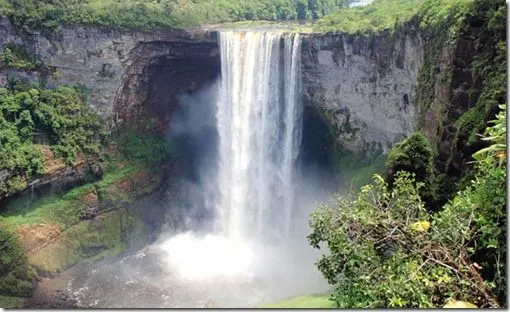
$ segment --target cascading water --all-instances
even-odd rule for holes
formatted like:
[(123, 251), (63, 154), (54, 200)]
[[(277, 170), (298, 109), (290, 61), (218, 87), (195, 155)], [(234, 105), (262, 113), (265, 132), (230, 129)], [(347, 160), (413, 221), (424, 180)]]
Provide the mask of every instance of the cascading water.
[[(217, 151), (203, 154), (214, 163), (195, 168), (201, 173), (186, 195), (188, 212), (193, 216), (195, 210), (208, 211), (211, 202), (215, 206), (218, 225), (215, 231), (204, 234), (204, 229), (163, 237), (159, 241), (135, 254), (109, 264), (97, 264), (87, 270), (89, 276), (70, 280), (66, 285), (69, 293), (85, 307), (195, 308), (200, 307), (247, 308), (292, 296), (326, 292), (330, 288), (312, 263), (318, 259), (305, 240), (306, 210), (312, 206), (311, 201), (318, 190), (305, 173), (297, 175), (296, 164), (301, 141), (302, 111), (299, 101), (300, 38), (298, 34), (288, 34), (252, 31), (223, 31), (219, 33), (222, 68), (220, 86), (213, 85), (205, 98), (197, 97), (195, 101), (216, 109), (216, 125), (218, 136), (211, 144), (218, 144)], [(202, 122), (210, 126), (210, 122), (193, 118), (183, 120), (182, 128), (200, 128)], [(191, 99), (184, 99), (189, 108), (200, 117), (211, 116), (198, 109)]]
[(295, 175), (295, 165), (301, 138), (301, 108), (298, 102), (300, 51), (300, 41), (299, 34), (287, 34), (263, 32), (221, 31), (219, 35), (220, 41), (222, 69), (222, 80), (220, 94), (217, 104), (217, 125), (220, 139), (218, 180), (219, 196), (217, 207), (223, 232), (227, 236), (234, 239), (256, 239), (286, 237), (290, 233), (294, 197), (293, 182)]
[[(264, 280), (283, 293), (286, 288), (289, 295), (297, 289), (295, 274), (303, 275), (302, 262), (297, 263), (296, 258), (309, 258), (310, 251), (299, 252), (297, 257), (296, 244), (303, 250), (305, 234), (297, 235), (296, 216), (304, 204), (297, 199), (296, 182), (300, 180), (296, 167), (301, 142), (302, 122), (302, 108), (299, 102), (300, 70), (300, 34), (254, 31), (219, 31), (219, 41), (221, 56), (221, 79), (216, 102), (216, 126), (218, 134), (218, 167), (216, 173), (216, 190), (208, 201), (215, 203), (217, 220), (215, 232), (202, 236), (189, 232), (177, 235), (165, 241), (161, 246), (169, 254), (168, 261), (186, 279), (201, 280), (219, 277), (240, 278), (244, 276), (253, 281)], [(313, 279), (304, 279), (303, 289), (308, 287)], [(281, 287), (284, 280), (289, 282), (291, 286)], [(302, 211), (299, 218), (306, 221)], [(310, 260), (309, 268), (314, 268)]]

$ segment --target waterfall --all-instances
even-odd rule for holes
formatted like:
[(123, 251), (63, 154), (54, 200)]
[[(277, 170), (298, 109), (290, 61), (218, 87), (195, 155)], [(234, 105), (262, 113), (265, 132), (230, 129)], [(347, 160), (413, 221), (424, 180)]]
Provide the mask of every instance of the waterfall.
[(219, 36), (221, 55), (221, 83), (216, 115), (219, 140), (218, 196), (216, 205), (222, 232), (228, 237), (238, 239), (287, 237), (292, 230), (293, 207), (295, 206), (294, 181), (296, 177), (296, 165), (301, 137), (302, 108), (299, 104), (300, 34), (289, 34), (266, 32), (220, 31)]

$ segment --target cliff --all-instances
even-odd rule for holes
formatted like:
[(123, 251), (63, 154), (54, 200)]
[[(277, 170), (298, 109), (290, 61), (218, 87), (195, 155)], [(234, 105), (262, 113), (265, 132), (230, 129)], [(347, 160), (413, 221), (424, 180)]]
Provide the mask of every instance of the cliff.
[(161, 113), (168, 115), (176, 104), (176, 95), (200, 87), (203, 82), (216, 76), (219, 71), (219, 59), (215, 34), (199, 31), (147, 32), (114, 29), (110, 28), (81, 26), (65, 28), (49, 38), (37, 33), (26, 33), (14, 28), (7, 18), (0, 19), (0, 46), (4, 47), (9, 43), (21, 45), (34, 55), (38, 56), (51, 73), (34, 70), (19, 70), (7, 68), (0, 68), (0, 86), (5, 85), (8, 77), (21, 77), (36, 82), (42, 80), (49, 86), (61, 84), (80, 84), (91, 90), (87, 101), (103, 117), (114, 122), (136, 118), (149, 111), (161, 117)]
[(384, 33), (371, 36), (339, 34), (314, 34), (303, 38), (302, 59), (302, 81), (303, 99), (305, 103), (320, 108), (328, 121), (334, 127), (337, 144), (350, 152), (374, 155), (385, 152), (394, 144), (402, 139), (416, 129), (417, 112), (415, 98), (418, 74), (423, 63), (424, 43), (418, 30), (410, 29), (405, 32), (401, 31), (394, 34)]
[[(164, 125), (168, 122), (177, 104), (177, 95), (198, 89), (219, 76), (220, 68), (216, 32), (199, 31), (159, 32), (152, 33), (93, 27), (67, 27), (49, 39), (39, 34), (18, 34), (6, 18), (0, 22), (0, 47), (9, 42), (25, 45), (52, 70), (51, 74), (0, 69), (0, 85), (10, 76), (27, 77), (34, 81), (43, 78), (49, 85), (78, 83), (90, 89), (89, 104), (113, 124), (125, 120), (136, 120), (145, 115), (156, 116)], [(417, 29), (394, 34), (384, 33), (370, 37), (360, 35), (324, 34), (305, 35), (302, 44), (302, 96), (305, 105), (312, 105), (325, 111), (327, 120), (334, 126), (337, 143), (347, 150), (354, 152), (382, 153), (416, 128), (415, 91), (419, 69), (423, 63), (424, 44)]]

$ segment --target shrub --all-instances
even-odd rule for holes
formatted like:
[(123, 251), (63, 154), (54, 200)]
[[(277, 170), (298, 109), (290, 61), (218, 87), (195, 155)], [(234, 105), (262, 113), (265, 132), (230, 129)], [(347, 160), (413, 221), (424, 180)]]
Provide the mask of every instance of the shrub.
[(393, 182), (395, 174), (399, 171), (407, 171), (415, 174), (417, 180), (428, 184), (433, 172), (433, 166), (432, 162), (433, 158), (433, 152), (427, 139), (420, 132), (415, 132), (391, 149), (388, 155), (386, 162), (388, 180), (390, 184)]
[(14, 296), (27, 297), (32, 294), (33, 285), (32, 281), (31, 270), (29, 269), (26, 257), (15, 236), (5, 229), (0, 226), (0, 294), (7, 296)]
[(10, 42), (5, 45), (3, 50), (0, 54), (0, 67), (16, 68), (17, 69), (32, 70), (39, 69), (43, 67), (42, 61), (34, 55), (30, 53), (22, 46)]
[(327, 248), (327, 252), (317, 263), (318, 268), (335, 288), (332, 297), (339, 307), (347, 308), (360, 307), (394, 307), (423, 308), (443, 305), (451, 299), (473, 302), (480, 307), (502, 307), (506, 301), (506, 210), (506, 164), (502, 156), (506, 150), (506, 113), (501, 112), (494, 126), (488, 128), (485, 138), (494, 144), (474, 155), (477, 159), (475, 175), (469, 186), (462, 190), (438, 212), (433, 214), (427, 212), (419, 195), (423, 183), (415, 181), (415, 175), (404, 171), (395, 172), (392, 188), (379, 176), (375, 175), (373, 184), (362, 187), (359, 193), (337, 198), (333, 206), (324, 205), (312, 214), (310, 221), (312, 232), (307, 239), (314, 248)]
[(43, 173), (44, 161), (43, 155), (36, 147), (37, 143), (48, 144), (56, 155), (65, 159), (66, 163), (71, 165), (79, 151), (88, 154), (99, 154), (103, 139), (106, 135), (105, 126), (99, 116), (90, 108), (77, 88), (64, 86), (53, 89), (44, 89), (23, 83), (16, 83), (8, 88), (0, 88), (0, 170), (8, 170), (8, 180), (0, 182), (0, 196), (14, 193), (25, 188), (27, 182), (31, 177)]

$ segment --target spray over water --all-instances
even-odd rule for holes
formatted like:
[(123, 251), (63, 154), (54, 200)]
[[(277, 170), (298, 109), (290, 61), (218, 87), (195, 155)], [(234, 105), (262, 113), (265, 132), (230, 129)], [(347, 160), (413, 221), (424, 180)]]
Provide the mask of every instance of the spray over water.
[[(218, 134), (218, 167), (215, 173), (216, 189), (210, 202), (214, 202), (216, 211), (215, 232), (200, 236), (192, 232), (182, 233), (163, 242), (159, 247), (169, 254), (167, 261), (183, 278), (202, 281), (220, 278), (245, 278), (272, 283), (270, 288), (289, 289), (288, 295), (294, 294), (298, 283), (295, 276), (303, 277), (303, 289), (309, 288), (316, 276), (305, 276), (302, 267), (305, 262), (313, 271), (313, 261), (304, 237), (297, 243), (296, 236), (298, 229), (295, 219), (307, 219), (303, 211), (298, 211), (304, 204), (298, 200), (297, 187), (301, 178), (297, 170), (302, 128), (302, 107), (299, 102), (300, 72), (300, 34), (252, 31), (220, 31), (219, 36), (221, 55), (221, 79), (216, 102), (216, 127)], [(286, 276), (289, 283), (283, 285)]]

